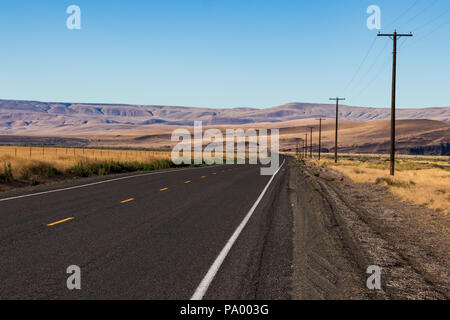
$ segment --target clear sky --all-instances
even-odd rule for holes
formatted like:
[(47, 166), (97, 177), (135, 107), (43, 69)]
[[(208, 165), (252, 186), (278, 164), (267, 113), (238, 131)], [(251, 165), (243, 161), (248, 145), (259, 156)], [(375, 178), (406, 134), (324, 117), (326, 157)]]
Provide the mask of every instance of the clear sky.
[[(344, 95), (349, 105), (390, 107), (392, 41), (386, 38), (376, 38), (377, 30), (369, 30), (366, 25), (368, 5), (378, 5), (381, 9), (382, 32), (392, 32), (395, 26), (402, 33), (414, 31), (414, 37), (400, 40), (398, 59), (398, 107), (417, 107), (450, 106), (450, 1), (446, 0), (233, 0), (139, 0), (115, 1), (73, 0), (69, 1), (16, 0), (0, 2), (0, 98), (72, 102), (118, 103), (218, 107), (270, 107), (289, 102), (328, 102), (329, 96)], [(69, 30), (66, 26), (66, 8), (73, 3), (81, 8), (81, 30)]]

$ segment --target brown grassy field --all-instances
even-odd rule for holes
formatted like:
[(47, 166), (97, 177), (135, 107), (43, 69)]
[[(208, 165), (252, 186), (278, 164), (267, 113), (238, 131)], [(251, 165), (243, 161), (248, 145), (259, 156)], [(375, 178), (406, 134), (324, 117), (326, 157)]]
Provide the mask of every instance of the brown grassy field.
[[(0, 135), (0, 144), (33, 144), (67, 146), (80, 146), (118, 148), (172, 148), (177, 142), (171, 141), (171, 135), (174, 130), (183, 128), (193, 132), (193, 126), (173, 126), (158, 124), (139, 126), (113, 127), (109, 130), (99, 131), (98, 127), (92, 127), (92, 131), (75, 133), (73, 128), (68, 128), (57, 135), (50, 131), (45, 136), (45, 131), (41, 131), (39, 135), (16, 136), (12, 135)], [(417, 148), (423, 148), (422, 152), (429, 155), (436, 155), (442, 153), (440, 146), (450, 144), (450, 124), (437, 121), (419, 120), (398, 120), (397, 125), (397, 152), (401, 154), (418, 153)], [(339, 151), (349, 153), (388, 153), (390, 146), (390, 121), (355, 122), (347, 121), (341, 121), (339, 135)], [(294, 151), (298, 143), (302, 144), (305, 134), (310, 132), (309, 126), (313, 127), (313, 150), (318, 151), (318, 121), (311, 119), (302, 119), (282, 122), (274, 122), (254, 123), (238, 125), (225, 125), (203, 126), (204, 130), (216, 128), (225, 133), (225, 129), (235, 129), (239, 128), (248, 129), (280, 129), (280, 150), (285, 152)], [(335, 123), (334, 119), (327, 119), (322, 122), (322, 150), (327, 149), (331, 153), (334, 149), (334, 139)]]
[(316, 160), (311, 160), (318, 166), (330, 168), (343, 174), (356, 183), (374, 183), (384, 185), (389, 188), (392, 193), (398, 196), (403, 200), (419, 205), (422, 205), (446, 215), (450, 213), (450, 162), (447, 157), (427, 157), (421, 156), (419, 160), (409, 159), (401, 159), (397, 160), (395, 177), (389, 176), (389, 163), (387, 157), (383, 156), (368, 158), (364, 157), (360, 158), (354, 155), (352, 159), (340, 159), (337, 165), (332, 159), (326, 158), (320, 161)]
[[(423, 205), (447, 215), (450, 211), (450, 162), (448, 157), (430, 156), (416, 156), (398, 155), (395, 179), (389, 176), (389, 167), (388, 156), (373, 154), (362, 155), (348, 154), (341, 154), (339, 163), (335, 164), (328, 154), (324, 154), (322, 161), (313, 160), (318, 165), (331, 168), (344, 174), (356, 183), (376, 183), (386, 185), (391, 191), (402, 199), (416, 204)], [(10, 163), (11, 178), (27, 180), (31, 177), (40, 178), (51, 175), (54, 169), (59, 172), (65, 172), (81, 163), (105, 162), (126, 163), (151, 163), (161, 160), (170, 160), (170, 151), (129, 150), (113, 149), (69, 148), (44, 147), (0, 146), (0, 173), (5, 174)]]
[[(339, 142), (339, 151), (349, 153), (389, 153), (390, 143), (390, 121), (355, 122), (343, 121), (340, 123)], [(450, 124), (436, 121), (424, 120), (398, 120), (397, 125), (397, 153), (402, 154), (409, 154), (413, 148), (428, 148), (425, 154), (440, 154), (439, 146), (450, 142)], [(280, 137), (280, 151), (294, 151), (297, 144), (302, 142), (308, 132), (308, 144), (310, 143), (309, 126), (313, 126), (313, 150), (318, 151), (318, 122), (313, 119), (303, 119), (277, 123), (260, 123), (226, 126), (227, 125), (204, 126), (204, 130), (211, 128), (218, 128), (224, 132), (227, 127), (233, 129), (240, 128), (247, 129), (251, 128), (260, 129), (279, 129)], [(111, 132), (107, 135), (86, 135), (81, 137), (91, 141), (94, 146), (97, 142), (101, 145), (118, 146), (130, 145), (144, 147), (170, 147), (176, 143), (170, 141), (170, 136), (174, 128), (169, 126), (161, 126), (142, 131), (136, 130)], [(335, 119), (325, 119), (322, 124), (322, 149), (328, 149), (331, 153), (334, 149)], [(192, 127), (184, 127), (191, 131)]]
[[(11, 188), (42, 183), (74, 177), (86, 177), (94, 175), (105, 175), (115, 173), (156, 170), (182, 166), (195, 166), (203, 165), (207, 163), (197, 164), (193, 163), (177, 165), (171, 161), (171, 151), (159, 150), (104, 148), (75, 148), (53, 147), (7, 146), (0, 146), (0, 190), (7, 190)], [(236, 152), (233, 159), (237, 160), (238, 156)], [(246, 157), (250, 154), (246, 152)]]
[(18, 179), (25, 175), (24, 173), (36, 171), (40, 168), (50, 167), (55, 169), (61, 173), (80, 163), (99, 162), (110, 162), (125, 163), (129, 162), (150, 163), (160, 160), (170, 160), (170, 152), (162, 151), (132, 150), (106, 149), (68, 148), (44, 147), (0, 146), (0, 163), (1, 165), (0, 172), (5, 170), (5, 166), (11, 165), (12, 174), (13, 178)]
[[(390, 121), (384, 121), (354, 122), (346, 121), (341, 121), (339, 127), (339, 152), (344, 153), (389, 153), (390, 143)], [(412, 148), (416, 148), (421, 147), (426, 148), (437, 147), (442, 143), (446, 143), (450, 142), (450, 124), (435, 121), (425, 120), (399, 120), (396, 124), (396, 149), (398, 153), (405, 154), (409, 154)], [(304, 139), (307, 132), (309, 146), (309, 131), (308, 126), (313, 126), (313, 147), (314, 151), (318, 151), (318, 125), (316, 120), (315, 123), (307, 125), (300, 123), (294, 123), (289, 127), (282, 127), (280, 130), (280, 146), (283, 148), (295, 148), (295, 140)], [(321, 147), (334, 151), (334, 146), (335, 124), (333, 119), (326, 119), (322, 124), (322, 142)], [(435, 152), (425, 154), (440, 154)]]

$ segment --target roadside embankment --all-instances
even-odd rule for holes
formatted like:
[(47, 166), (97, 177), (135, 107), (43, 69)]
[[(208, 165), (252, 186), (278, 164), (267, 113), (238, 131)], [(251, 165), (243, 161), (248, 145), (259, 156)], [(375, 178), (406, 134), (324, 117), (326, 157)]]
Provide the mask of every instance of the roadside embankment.
[[(389, 190), (387, 186), (374, 183), (356, 183), (344, 174), (332, 168), (322, 167), (313, 161), (291, 160), (290, 165), (289, 189), (294, 217), (294, 283), (292, 297), (299, 299), (448, 299), (450, 295), (450, 263), (448, 254), (450, 250), (450, 222), (446, 215), (437, 213), (430, 209), (403, 201)], [(381, 267), (381, 290), (369, 290), (366, 286), (366, 281), (369, 276), (366, 271), (371, 264)]]

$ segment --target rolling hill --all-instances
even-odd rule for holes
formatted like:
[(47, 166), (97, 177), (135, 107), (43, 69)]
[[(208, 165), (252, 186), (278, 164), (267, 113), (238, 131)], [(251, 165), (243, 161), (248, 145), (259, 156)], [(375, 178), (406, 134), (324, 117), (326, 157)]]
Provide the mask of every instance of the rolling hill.
[[(280, 128), (280, 148), (285, 151), (294, 151), (299, 139), (304, 138), (309, 126), (314, 126), (314, 144), (317, 144), (317, 117), (327, 118), (323, 123), (322, 148), (326, 151), (334, 151), (334, 128), (335, 106), (331, 104), (293, 103), (266, 109), (243, 108), (225, 109), (217, 109), (186, 107), (129, 105), (53, 103), (24, 101), (0, 100), (0, 144), (64, 145), (71, 146), (149, 147), (156, 148), (169, 148), (175, 144), (171, 139), (171, 134), (175, 128), (183, 127), (192, 130), (192, 125), (195, 120), (202, 120), (205, 129), (209, 127), (220, 128), (254, 128), (261, 129)], [(397, 115), (397, 149), (399, 153), (428, 154), (447, 154), (450, 143), (450, 108), (399, 109)], [(355, 107), (343, 105), (340, 109), (341, 122), (339, 144), (341, 152), (387, 153), (389, 149), (390, 109)]]
[[(335, 118), (335, 106), (331, 104), (291, 103), (271, 108), (262, 109), (248, 108), (215, 109), (207, 108), (164, 106), (93, 104), (59, 103), (11, 100), (0, 100), (0, 133), (19, 134), (54, 134), (58, 133), (75, 134), (103, 131), (127, 130), (140, 128), (144, 129), (156, 125), (172, 125), (183, 126), (192, 125), (194, 120), (202, 120), (204, 125), (237, 125), (268, 122), (283, 122), (300, 119), (329, 118)], [(343, 105), (340, 109), (340, 118), (343, 120), (360, 122), (390, 120), (390, 109), (347, 106)], [(450, 107), (441, 108), (399, 109), (397, 115), (398, 119), (427, 119), (450, 123)]]

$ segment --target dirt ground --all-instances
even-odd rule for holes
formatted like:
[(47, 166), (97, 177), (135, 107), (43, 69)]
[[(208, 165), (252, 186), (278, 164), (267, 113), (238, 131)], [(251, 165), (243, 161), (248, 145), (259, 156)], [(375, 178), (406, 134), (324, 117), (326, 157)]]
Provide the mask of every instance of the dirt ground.
[[(400, 201), (384, 186), (373, 184), (360, 184), (354, 183), (342, 174), (327, 168), (321, 168), (299, 160), (291, 160), (289, 167), (289, 191), (294, 223), (293, 289), (290, 295), (295, 299), (450, 299), (450, 218), (425, 208)], [(365, 272), (370, 265), (381, 266), (381, 290), (369, 290), (366, 285), (366, 280), (370, 275)]]

